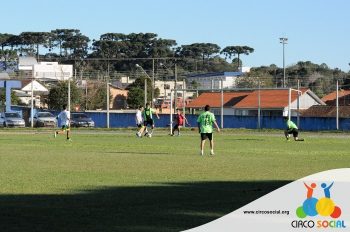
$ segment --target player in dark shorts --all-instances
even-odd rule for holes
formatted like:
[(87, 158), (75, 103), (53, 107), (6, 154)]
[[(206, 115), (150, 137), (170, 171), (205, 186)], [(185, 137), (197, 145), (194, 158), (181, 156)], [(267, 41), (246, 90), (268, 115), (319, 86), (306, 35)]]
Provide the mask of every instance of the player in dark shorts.
[(203, 152), (206, 138), (207, 140), (209, 138), (211, 151), (210, 152), (211, 155), (214, 155), (214, 150), (213, 131), (213, 125), (212, 127), (213, 123), (219, 132), (220, 132), (220, 130), (217, 124), (214, 114), (210, 112), (210, 106), (206, 104), (205, 108), (205, 112), (204, 112), (199, 116), (197, 120), (199, 132), (201, 136), (201, 142), (200, 146), (201, 152), (200, 150), (200, 155), (203, 156)]
[(174, 124), (173, 130), (171, 135), (173, 136), (175, 135), (175, 131), (178, 131), (178, 134), (176, 135), (180, 136), (180, 128), (185, 125), (186, 123), (189, 127), (190, 125), (187, 120), (185, 116), (182, 113), (180, 109), (177, 109), (177, 113), (174, 118), (174, 120), (175, 126)]
[(147, 103), (145, 108), (143, 112), (144, 125), (145, 129), (149, 126), (151, 127), (151, 128), (150, 132), (146, 133), (145, 136), (151, 137), (153, 133), (154, 125), (153, 113), (155, 113), (156, 117), (159, 119), (158, 113), (157, 113), (155, 109), (151, 108), (149, 103)]
[(284, 132), (285, 136), (288, 142), (289, 140), (290, 134), (293, 134), (294, 140), (297, 141), (304, 141), (304, 139), (298, 138), (299, 133), (298, 128), (295, 124), (295, 123), (290, 120), (289, 119), (287, 116), (284, 116), (283, 118), (286, 124), (286, 130)]

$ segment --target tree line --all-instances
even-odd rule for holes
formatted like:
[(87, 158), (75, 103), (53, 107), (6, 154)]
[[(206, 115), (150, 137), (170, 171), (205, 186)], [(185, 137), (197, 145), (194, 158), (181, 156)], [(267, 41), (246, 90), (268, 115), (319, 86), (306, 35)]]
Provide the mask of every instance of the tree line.
[[(176, 40), (160, 38), (156, 33), (132, 33), (128, 34), (118, 33), (104, 33), (97, 39), (91, 39), (76, 29), (56, 29), (49, 32), (23, 32), (17, 35), (0, 33), (0, 59), (4, 61), (14, 60), (21, 55), (35, 56), (40, 60), (57, 60), (63, 63), (74, 64), (77, 70), (88, 72), (100, 71), (132, 73), (136, 72), (135, 63), (139, 64), (146, 70), (152, 69), (152, 58), (156, 58), (156, 66), (173, 67), (175, 58), (179, 73), (236, 71), (243, 66), (242, 55), (248, 55), (254, 52), (254, 48), (244, 45), (230, 45), (223, 48), (214, 43), (195, 43), (184, 45), (178, 45)], [(286, 68), (287, 86), (296, 86), (298, 79), (301, 86), (310, 88), (321, 97), (334, 90), (336, 80), (340, 80), (341, 88), (350, 89), (349, 73), (344, 72), (337, 68), (333, 69), (324, 64), (315, 64), (309, 61), (301, 61)], [(237, 86), (246, 88), (253, 87), (282, 87), (283, 69), (271, 63), (271, 65), (252, 68), (250, 73), (237, 80)], [(129, 90), (135, 91), (135, 95), (142, 95), (142, 90), (135, 90), (140, 86), (131, 86)], [(119, 62), (112, 62), (115, 58)], [(138, 61), (134, 58), (143, 58)], [(159, 58), (168, 58), (163, 60)]]
[[(220, 69), (224, 68), (227, 70), (238, 70), (242, 63), (240, 57), (254, 52), (254, 49), (248, 46), (231, 45), (221, 49), (217, 44), (211, 43), (196, 43), (178, 46), (176, 40), (159, 38), (157, 34), (153, 33), (132, 33), (128, 34), (118, 33), (107, 33), (100, 35), (99, 39), (91, 39), (87, 36), (83, 34), (77, 29), (56, 29), (49, 32), (23, 32), (18, 35), (4, 33), (0, 34), (0, 43), (1, 51), (0, 56), (4, 59), (12, 59), (19, 55), (28, 55), (35, 56), (39, 59), (60, 59), (66, 62), (78, 61), (78, 64), (82, 66), (90, 66), (85, 68), (105, 70), (108, 68), (109, 70), (128, 71), (134, 69), (132, 62), (128, 61), (115, 63), (108, 67), (102, 62), (79, 63), (79, 61), (89, 58), (103, 58), (107, 59), (130, 58), (179, 58), (178, 66), (185, 70), (208, 71), (217, 71), (217, 64)], [(150, 63), (146, 61), (139, 61), (145, 68), (149, 68)], [(187, 59), (185, 63), (181, 58)], [(39, 52), (43, 50), (46, 52)]]

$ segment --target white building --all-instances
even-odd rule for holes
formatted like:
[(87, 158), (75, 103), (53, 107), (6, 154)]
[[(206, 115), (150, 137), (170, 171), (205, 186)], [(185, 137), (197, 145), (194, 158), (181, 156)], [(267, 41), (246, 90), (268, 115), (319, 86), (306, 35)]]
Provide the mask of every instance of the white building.
[(18, 64), (18, 69), (21, 71), (31, 71), (33, 70), (33, 66), (39, 63), (37, 61), (34, 57), (19, 57)]
[(34, 78), (38, 79), (51, 80), (68, 80), (72, 78), (73, 76), (73, 65), (66, 65), (58, 64), (58, 62), (39, 62), (38, 64), (34, 64), (33, 67), (33, 74)]
[(73, 77), (73, 65), (66, 65), (58, 64), (58, 62), (37, 62), (37, 60), (33, 57), (19, 57), (18, 69), (25, 72), (25, 76), (29, 78), (42, 79), (40, 80), (50, 81), (67, 80)]
[(221, 87), (221, 80), (223, 83), (223, 88), (234, 88), (237, 77), (241, 76), (244, 74), (241, 72), (218, 72), (214, 73), (209, 73), (193, 75), (187, 77), (188, 83), (190, 84), (194, 81), (199, 85), (198, 88), (201, 89), (220, 89)]
[[(161, 81), (157, 80), (156, 82), (155, 80), (155, 88), (157, 88), (160, 90), (160, 94), (159, 97), (161, 98), (170, 99), (171, 90), (174, 89), (175, 89), (175, 82), (173, 81)], [(192, 97), (195, 92), (193, 91), (187, 91), (185, 92), (181, 89), (186, 89), (186, 82), (182, 81), (178, 81), (177, 84), (177, 97), (182, 98), (184, 94), (186, 99), (190, 97)]]
[[(31, 103), (32, 80), (22, 80), (21, 82), (22, 88), (19, 90), (13, 90), (15, 94), (19, 97), (20, 100), (23, 104), (30, 105)], [(41, 96), (45, 95), (44, 96), (49, 94), (49, 90), (42, 84), (36, 80), (33, 80), (33, 86), (34, 106), (37, 107), (43, 107), (41, 99)]]

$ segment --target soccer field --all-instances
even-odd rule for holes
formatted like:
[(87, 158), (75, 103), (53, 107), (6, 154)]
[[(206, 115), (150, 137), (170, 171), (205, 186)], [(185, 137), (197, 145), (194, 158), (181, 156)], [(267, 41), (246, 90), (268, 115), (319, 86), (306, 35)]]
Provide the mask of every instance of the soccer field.
[(285, 184), (304, 176), (324, 170), (348, 167), (350, 163), (349, 138), (347, 134), (329, 133), (322, 134), (310, 133), (300, 133), (306, 142), (285, 141), (282, 131), (260, 132), (236, 130), (226, 131), (220, 134), (215, 134), (215, 156), (208, 156), (209, 148), (207, 143), (204, 158), (199, 155), (199, 133), (187, 131), (181, 136), (170, 137), (163, 131), (156, 131), (153, 137), (138, 139), (131, 130), (106, 131), (94, 130), (73, 130), (71, 142), (66, 142), (64, 136), (54, 139), (52, 133), (45, 131), (1, 130), (0, 135), (0, 218), (2, 231), (179, 231), (200, 225), (220, 217)]

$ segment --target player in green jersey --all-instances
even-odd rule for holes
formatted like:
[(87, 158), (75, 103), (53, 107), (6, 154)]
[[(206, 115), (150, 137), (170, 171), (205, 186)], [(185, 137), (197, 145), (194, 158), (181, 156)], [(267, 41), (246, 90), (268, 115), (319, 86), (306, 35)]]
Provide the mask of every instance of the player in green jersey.
[(199, 132), (201, 136), (201, 140), (200, 149), (201, 149), (200, 153), (203, 157), (203, 152), (206, 138), (207, 139), (209, 139), (210, 143), (211, 152), (209, 153), (214, 156), (214, 150), (213, 131), (213, 123), (217, 129), (218, 133), (220, 130), (217, 124), (214, 114), (210, 112), (210, 106), (206, 104), (205, 108), (205, 112), (204, 112), (199, 116), (197, 120)]
[(284, 132), (286, 139), (289, 140), (290, 136), (290, 134), (293, 134), (294, 140), (297, 141), (304, 141), (304, 139), (298, 138), (298, 134), (299, 134), (298, 128), (295, 124), (295, 123), (290, 120), (289, 119), (287, 116), (284, 116), (283, 118), (286, 124), (286, 130)]

